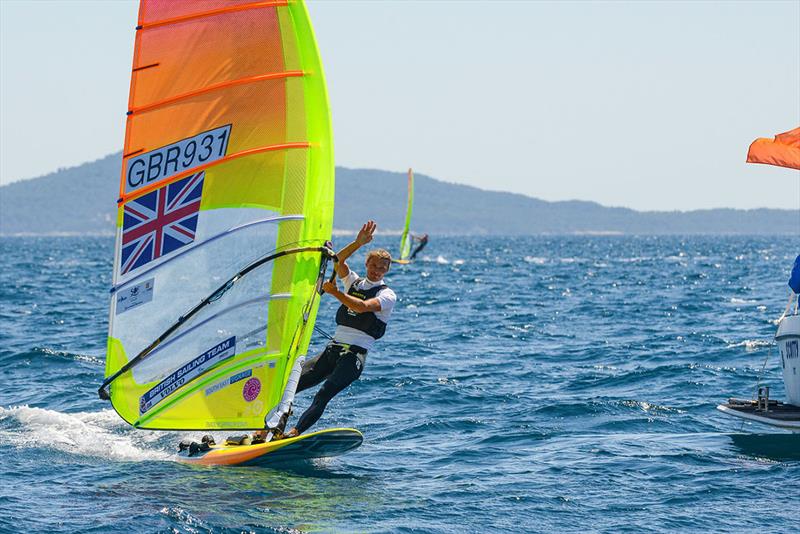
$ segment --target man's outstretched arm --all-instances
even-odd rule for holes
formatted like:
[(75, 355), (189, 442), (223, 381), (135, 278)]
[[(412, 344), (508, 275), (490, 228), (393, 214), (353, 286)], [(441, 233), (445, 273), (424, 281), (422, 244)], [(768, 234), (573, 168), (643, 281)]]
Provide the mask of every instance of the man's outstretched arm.
[(350, 271), (346, 261), (352, 254), (362, 246), (372, 241), (377, 225), (373, 220), (368, 220), (362, 227), (358, 233), (355, 240), (340, 250), (337, 254), (339, 261), (337, 265), (337, 273), (340, 278), (346, 277)]

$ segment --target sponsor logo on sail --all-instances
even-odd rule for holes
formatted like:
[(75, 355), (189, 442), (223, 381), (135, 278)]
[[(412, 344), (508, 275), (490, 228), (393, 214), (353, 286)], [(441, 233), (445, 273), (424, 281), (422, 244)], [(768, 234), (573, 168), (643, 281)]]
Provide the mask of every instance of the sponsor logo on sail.
[(183, 365), (143, 395), (140, 399), (140, 414), (143, 414), (183, 386), (189, 383), (221, 362), (235, 355), (236, 338), (233, 336), (216, 345)]
[(153, 300), (154, 282), (154, 278), (151, 278), (131, 287), (118, 292), (116, 298), (116, 316), (129, 310), (149, 302)]

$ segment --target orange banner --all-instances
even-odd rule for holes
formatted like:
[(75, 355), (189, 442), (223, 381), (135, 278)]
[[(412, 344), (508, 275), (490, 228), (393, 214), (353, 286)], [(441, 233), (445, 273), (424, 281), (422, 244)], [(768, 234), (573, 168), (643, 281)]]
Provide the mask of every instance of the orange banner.
[(749, 147), (747, 159), (747, 163), (758, 163), (778, 166), (796, 169), (800, 170), (800, 127), (787, 132), (776, 135), (774, 139), (760, 138), (755, 140)]

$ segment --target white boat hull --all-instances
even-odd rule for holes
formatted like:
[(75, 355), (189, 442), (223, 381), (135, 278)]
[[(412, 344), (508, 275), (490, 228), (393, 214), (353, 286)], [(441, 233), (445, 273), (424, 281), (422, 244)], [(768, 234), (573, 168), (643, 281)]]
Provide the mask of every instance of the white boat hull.
[(735, 399), (731, 399), (729, 403), (717, 406), (717, 409), (728, 415), (774, 427), (786, 429), (796, 432), (800, 432), (800, 406), (772, 401), (769, 407), (769, 411), (765, 411), (757, 406), (757, 401), (743, 401)]
[(800, 407), (800, 315), (791, 315), (785, 317), (780, 321), (775, 339), (778, 345), (781, 358), (781, 362), (786, 393), (787, 402)]

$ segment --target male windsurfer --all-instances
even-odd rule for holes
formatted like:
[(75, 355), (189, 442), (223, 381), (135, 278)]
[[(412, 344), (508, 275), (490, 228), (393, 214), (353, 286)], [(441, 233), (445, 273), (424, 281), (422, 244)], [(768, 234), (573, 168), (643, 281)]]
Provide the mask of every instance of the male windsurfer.
[(304, 432), (319, 419), (328, 403), (333, 397), (360, 377), (368, 351), (377, 339), (382, 337), (396, 300), (396, 295), (383, 281), (384, 276), (389, 270), (392, 261), (389, 252), (383, 249), (373, 249), (366, 256), (366, 277), (362, 278), (350, 269), (346, 261), (356, 250), (371, 242), (377, 226), (371, 219), (362, 226), (355, 240), (338, 252), (337, 274), (342, 280), (345, 291), (340, 291), (335, 280), (323, 283), (323, 290), (341, 303), (336, 315), (337, 326), (332, 340), (319, 355), (306, 362), (297, 387), (297, 392), (310, 388), (324, 381), (309, 407), (300, 417), (296, 426), (281, 436), (279, 428), (274, 439), (296, 436)]
[(427, 233), (420, 236), (412, 236), (412, 240), (420, 242), (410, 256), (408, 260), (413, 260), (420, 251), (427, 245), (428, 241), (428, 235)]

